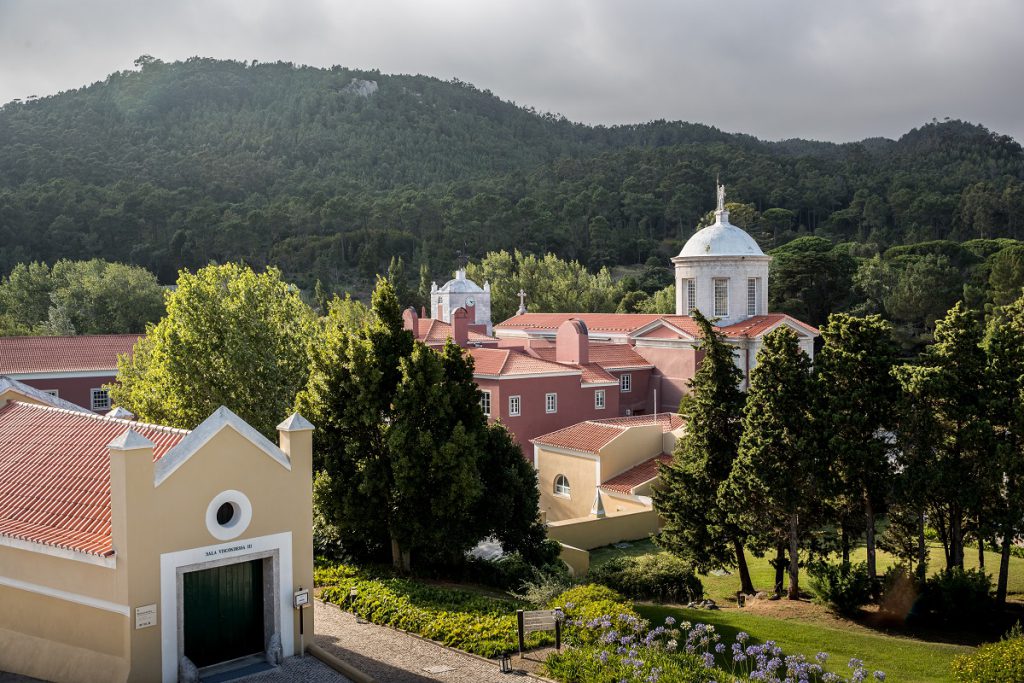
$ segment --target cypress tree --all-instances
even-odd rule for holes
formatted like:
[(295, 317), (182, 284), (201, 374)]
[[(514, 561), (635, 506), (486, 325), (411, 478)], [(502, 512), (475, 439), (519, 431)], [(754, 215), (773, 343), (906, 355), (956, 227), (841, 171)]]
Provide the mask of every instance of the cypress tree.
[(820, 462), (812, 442), (809, 423), (813, 385), (810, 374), (810, 359), (799, 347), (796, 334), (787, 327), (781, 327), (766, 335), (751, 376), (738, 454), (728, 477), (720, 489), (720, 496), (730, 513), (730, 520), (754, 536), (760, 536), (766, 544), (788, 543), (789, 559), (789, 599), (799, 599), (799, 575), (798, 552), (820, 498)]
[[(818, 406), (815, 412), (821, 449), (831, 455), (831, 475), (834, 507), (856, 510), (864, 515), (866, 534), (867, 566), (870, 577), (876, 575), (875, 514), (884, 503), (890, 482), (894, 407), (899, 393), (899, 387), (892, 373), (899, 352), (891, 334), (891, 325), (878, 316), (856, 317), (841, 313), (831, 315), (820, 331), (825, 344), (815, 360)], [(844, 561), (848, 561), (848, 541), (844, 545)]]
[(697, 371), (689, 383), (690, 393), (684, 400), (688, 420), (685, 433), (675, 446), (672, 462), (660, 468), (660, 486), (653, 493), (654, 504), (665, 522), (657, 542), (666, 549), (687, 559), (701, 572), (728, 566), (739, 568), (742, 591), (753, 594), (754, 589), (746, 562), (744, 547), (745, 534), (735, 524), (730, 524), (717, 498), (718, 489), (730, 472), (739, 445), (744, 397), (739, 387), (743, 376), (735, 363), (733, 349), (698, 310), (692, 316), (701, 330), (702, 340), (698, 348), (704, 355)]

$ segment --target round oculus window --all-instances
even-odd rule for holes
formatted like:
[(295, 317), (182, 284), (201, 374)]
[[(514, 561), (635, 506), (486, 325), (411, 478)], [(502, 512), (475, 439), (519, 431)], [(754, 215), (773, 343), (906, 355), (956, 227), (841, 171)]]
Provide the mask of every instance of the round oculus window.
[(245, 532), (252, 519), (252, 506), (245, 494), (235, 490), (228, 490), (219, 494), (209, 503), (206, 514), (206, 525), (210, 534), (219, 540), (231, 540)]

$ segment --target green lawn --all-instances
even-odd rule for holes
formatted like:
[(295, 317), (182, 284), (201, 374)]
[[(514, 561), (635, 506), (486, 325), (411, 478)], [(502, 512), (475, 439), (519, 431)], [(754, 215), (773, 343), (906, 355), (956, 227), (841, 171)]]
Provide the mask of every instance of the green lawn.
[(745, 631), (756, 641), (774, 640), (788, 654), (804, 654), (810, 658), (820, 651), (830, 653), (829, 668), (839, 674), (849, 674), (846, 664), (851, 657), (861, 658), (870, 670), (883, 670), (889, 683), (927, 683), (950, 680), (950, 663), (954, 656), (972, 651), (970, 647), (927, 642), (844, 628), (835, 628), (819, 623), (809, 623), (795, 619), (783, 619), (761, 615), (737, 609), (710, 611), (642, 604), (637, 606), (638, 611), (654, 624), (663, 623), (665, 617), (671, 615), (677, 619), (714, 625), (728, 647), (734, 641), (736, 632)]
[[(734, 600), (736, 591), (740, 589), (738, 573), (734, 572), (721, 575), (700, 575), (706, 596), (721, 604)], [(630, 547), (622, 549), (608, 546), (591, 551), (590, 566), (594, 569), (614, 557), (623, 555), (636, 556), (660, 551), (649, 538), (631, 542)], [(747, 559), (755, 589), (769, 591), (774, 582), (774, 571), (767, 557), (758, 558), (748, 553)], [(1008, 584), (1008, 594), (1010, 598), (1024, 599), (1024, 558), (1011, 557)], [(933, 543), (929, 548), (929, 573), (937, 571), (945, 566), (942, 547)], [(996, 553), (988, 552), (986, 556), (986, 571), (992, 576), (993, 586), (997, 577), (999, 558)], [(878, 572), (882, 573), (895, 562), (895, 558), (884, 552), (878, 551)], [(968, 550), (965, 562), (966, 568), (978, 568), (977, 550), (973, 548)], [(856, 547), (850, 555), (853, 562), (865, 561), (866, 552), (863, 547)], [(808, 594), (813, 593), (805, 578), (805, 573), (801, 573), (801, 589)]]

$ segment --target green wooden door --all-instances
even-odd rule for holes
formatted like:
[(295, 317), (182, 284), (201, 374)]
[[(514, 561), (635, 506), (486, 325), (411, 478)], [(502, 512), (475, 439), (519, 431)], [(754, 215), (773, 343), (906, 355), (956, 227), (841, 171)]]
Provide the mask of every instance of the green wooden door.
[(198, 668), (264, 651), (263, 560), (255, 560), (184, 574), (184, 653)]

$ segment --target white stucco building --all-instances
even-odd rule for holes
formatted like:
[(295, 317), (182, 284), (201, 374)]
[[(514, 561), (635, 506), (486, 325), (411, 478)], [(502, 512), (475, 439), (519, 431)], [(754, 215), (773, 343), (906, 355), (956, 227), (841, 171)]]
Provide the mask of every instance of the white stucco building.
[(688, 240), (679, 254), (672, 259), (675, 270), (676, 296), (676, 315), (689, 315), (695, 308), (709, 319), (718, 319), (718, 325), (727, 326), (768, 312), (768, 279), (771, 257), (764, 254), (754, 239), (745, 231), (729, 222), (729, 215), (724, 205), (725, 195), (724, 186), (719, 185), (715, 223), (699, 231)]
[(431, 289), (431, 317), (452, 324), (452, 312), (463, 307), (469, 315), (469, 325), (486, 325), (486, 335), (492, 335), (490, 284), (486, 282), (482, 288), (467, 277), (464, 268), (455, 272), (455, 278), (448, 281), (439, 289), (434, 282)]

